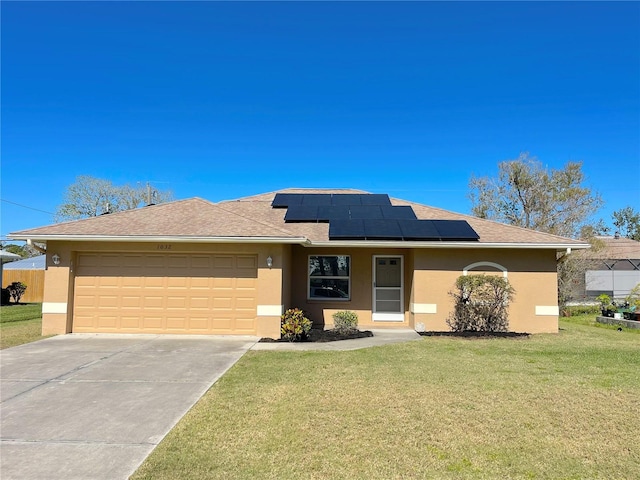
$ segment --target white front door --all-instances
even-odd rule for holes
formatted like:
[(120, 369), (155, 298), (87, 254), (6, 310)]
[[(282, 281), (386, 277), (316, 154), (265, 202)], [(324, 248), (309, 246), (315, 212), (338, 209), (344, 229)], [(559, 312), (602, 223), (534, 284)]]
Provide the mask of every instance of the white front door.
[(403, 288), (403, 256), (373, 256), (373, 321), (404, 321)]

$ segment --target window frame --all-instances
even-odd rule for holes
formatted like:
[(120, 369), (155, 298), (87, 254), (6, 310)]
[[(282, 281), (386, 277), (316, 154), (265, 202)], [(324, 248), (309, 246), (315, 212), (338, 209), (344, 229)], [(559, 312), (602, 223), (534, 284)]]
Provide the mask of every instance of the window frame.
[[(352, 272), (351, 255), (329, 254), (309, 254), (307, 260), (307, 301), (336, 302), (347, 302), (351, 301), (351, 276)], [(344, 257), (347, 259), (348, 269), (348, 275), (328, 276), (321, 275), (319, 276), (311, 276), (310, 266), (311, 258), (315, 258), (330, 257)], [(342, 280), (347, 280), (347, 286), (348, 290), (346, 298), (340, 297), (325, 297), (311, 296), (311, 279)]]

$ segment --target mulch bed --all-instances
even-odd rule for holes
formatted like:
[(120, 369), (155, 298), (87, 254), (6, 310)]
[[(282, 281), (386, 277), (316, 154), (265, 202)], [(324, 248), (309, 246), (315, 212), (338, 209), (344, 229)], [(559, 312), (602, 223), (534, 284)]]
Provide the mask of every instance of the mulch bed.
[[(309, 335), (304, 339), (298, 342), (315, 342), (319, 343), (362, 338), (373, 337), (373, 333), (370, 331), (357, 331), (346, 333), (342, 333), (335, 330), (328, 330), (312, 329)], [(258, 342), (263, 343), (288, 343), (288, 340), (282, 339), (263, 338)]]
[(507, 338), (518, 339), (525, 339), (530, 337), (530, 334), (526, 333), (508, 332), (489, 332), (467, 331), (462, 332), (440, 331), (429, 331), (427, 332), (418, 332), (421, 336), (436, 337), (455, 337), (471, 339)]

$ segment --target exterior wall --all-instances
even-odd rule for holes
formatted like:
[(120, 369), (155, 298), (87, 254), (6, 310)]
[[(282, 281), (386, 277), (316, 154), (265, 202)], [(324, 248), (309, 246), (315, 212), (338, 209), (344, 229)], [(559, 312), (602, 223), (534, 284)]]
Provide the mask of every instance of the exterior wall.
[(2, 287), (5, 288), (13, 282), (21, 282), (28, 286), (21, 299), (21, 303), (43, 303), (45, 270), (11, 270), (5, 269), (3, 272), (3, 283)]
[[(308, 312), (316, 327), (330, 328), (333, 324), (332, 314), (341, 310), (351, 310), (357, 312), (361, 328), (413, 328), (417, 330), (442, 331), (450, 330), (445, 321), (452, 308), (452, 300), (448, 293), (454, 288), (455, 281), (469, 265), (479, 262), (491, 262), (503, 266), (515, 291), (515, 298), (509, 309), (511, 331), (532, 333), (557, 332), (558, 322), (556, 256), (554, 250), (509, 250), (415, 249), (341, 248), (337, 247), (313, 248), (296, 245), (252, 244), (206, 244), (115, 242), (60, 242), (50, 241), (48, 247), (43, 304), (43, 334), (71, 333), (73, 316), (74, 263), (78, 252), (123, 252), (205, 253), (253, 254), (258, 256), (257, 335), (263, 337), (280, 338), (280, 317), (284, 308), (297, 307)], [(403, 293), (404, 319), (400, 321), (372, 321), (373, 286), (373, 259), (375, 255), (402, 256), (404, 265), (404, 289)], [(307, 299), (308, 255), (349, 255), (351, 259), (350, 301)], [(484, 270), (503, 273), (495, 268), (484, 266), (472, 270), (470, 274)], [(54, 253), (60, 256), (60, 266), (53, 265), (51, 257)], [(273, 260), (273, 268), (267, 268), (267, 259), (270, 255)]]
[[(47, 269), (45, 275), (45, 284), (43, 304), (43, 318), (42, 331), (44, 335), (70, 333), (72, 328), (74, 294), (73, 289), (75, 273), (74, 266), (78, 252), (103, 252), (192, 253), (208, 253), (253, 254), (258, 256), (258, 269), (257, 328), (256, 335), (264, 337), (280, 338), (280, 317), (283, 307), (283, 277), (282, 272), (283, 258), (286, 258), (286, 246), (263, 244), (189, 244), (181, 243), (103, 242), (61, 242), (49, 241), (47, 247)], [(55, 254), (60, 255), (60, 264), (56, 266), (50, 258)], [(267, 268), (267, 256), (273, 257), (273, 268)]]
[[(438, 250), (426, 249), (414, 251), (414, 274), (412, 298), (412, 305), (415, 328), (419, 330), (434, 331), (450, 331), (445, 319), (453, 309), (453, 301), (448, 292), (453, 290), (456, 279), (461, 275), (466, 267), (477, 262), (489, 262), (501, 265), (506, 269), (507, 278), (515, 290), (514, 299), (509, 308), (509, 327), (511, 331), (534, 333), (557, 333), (558, 327), (557, 281), (555, 250)], [(492, 272), (502, 275), (502, 271), (488, 266), (483, 266), (470, 270), (468, 274)]]
[[(358, 314), (359, 326), (365, 328), (394, 328), (402, 327), (407, 328), (411, 326), (408, 311), (412, 279), (411, 272), (411, 264), (414, 258), (411, 250), (402, 249), (324, 248), (311, 248), (294, 245), (292, 249), (292, 286), (291, 307), (300, 308), (308, 313), (316, 328), (331, 328), (333, 324), (333, 313), (343, 310), (351, 310)], [(373, 286), (373, 259), (374, 255), (404, 256), (404, 296), (403, 300), (405, 312), (404, 321), (372, 321)], [(308, 267), (308, 259), (309, 255), (349, 255), (351, 259), (351, 269), (350, 300), (311, 300), (307, 299)]]
[[(73, 266), (75, 259), (75, 254), (72, 250), (72, 246), (67, 243), (59, 242), (50, 242), (47, 250), (44, 293), (42, 309), (42, 335), (62, 334), (71, 332), (72, 320), (73, 285)], [(60, 264), (55, 266), (51, 258), (56, 253), (60, 258)]]
[[(404, 327), (430, 331), (449, 331), (446, 319), (454, 307), (449, 293), (454, 287), (456, 280), (468, 266), (478, 262), (492, 262), (506, 268), (507, 276), (515, 290), (514, 300), (509, 309), (510, 331), (536, 333), (558, 331), (556, 254), (554, 250), (521, 250), (401, 249), (385, 249), (307, 248), (293, 245), (292, 288), (292, 306), (305, 310), (316, 327), (332, 328), (332, 313), (342, 310), (352, 310), (358, 314), (360, 328)], [(373, 255), (401, 255), (404, 259), (404, 300), (405, 318), (403, 322), (380, 322), (372, 320), (373, 282)], [(308, 300), (307, 295), (307, 272), (309, 255), (351, 255), (351, 297), (349, 301), (333, 300)], [(472, 269), (469, 273), (491, 272), (503, 275), (502, 271), (490, 266), (483, 266)]]

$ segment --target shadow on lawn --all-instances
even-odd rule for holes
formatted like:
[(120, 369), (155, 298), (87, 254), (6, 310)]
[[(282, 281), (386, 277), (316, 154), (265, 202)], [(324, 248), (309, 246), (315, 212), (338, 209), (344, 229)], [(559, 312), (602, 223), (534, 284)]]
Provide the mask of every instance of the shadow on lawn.
[(434, 337), (454, 337), (472, 339), (504, 338), (521, 339), (526, 339), (530, 337), (530, 333), (506, 332), (493, 332), (471, 331), (456, 332), (448, 331), (429, 331), (425, 332), (418, 332), (421, 336)]

